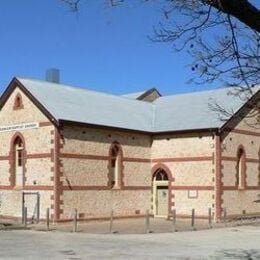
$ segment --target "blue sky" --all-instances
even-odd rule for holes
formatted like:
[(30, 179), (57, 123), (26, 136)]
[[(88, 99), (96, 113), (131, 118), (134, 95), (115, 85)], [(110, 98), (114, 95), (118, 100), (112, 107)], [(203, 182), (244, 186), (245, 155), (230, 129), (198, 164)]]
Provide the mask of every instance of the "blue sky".
[(1, 36), (0, 47), (0, 92), (3, 91), (13, 76), (19, 76), (44, 79), (46, 69), (54, 67), (60, 69), (62, 83), (89, 88), (105, 92), (119, 94), (139, 91), (156, 86), (163, 95), (198, 90), (209, 87), (186, 84), (191, 75), (191, 68), (186, 66), (190, 62), (190, 57), (184, 53), (174, 53), (169, 45), (151, 42), (147, 36), (152, 34), (152, 29), (160, 17), (159, 9), (151, 5), (134, 5), (117, 8), (109, 8), (104, 4), (104, 0), (89, 0), (87, 5), (82, 5), (79, 13), (73, 13), (59, 0), (46, 0), (42, 1), (28, 0), (10, 0), (1, 2), (0, 15), (0, 32)]

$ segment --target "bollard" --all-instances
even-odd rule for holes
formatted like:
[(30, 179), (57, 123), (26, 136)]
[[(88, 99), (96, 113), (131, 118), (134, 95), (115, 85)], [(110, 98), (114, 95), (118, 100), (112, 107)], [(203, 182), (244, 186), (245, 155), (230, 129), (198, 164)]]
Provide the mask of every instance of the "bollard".
[(195, 209), (192, 209), (191, 222), (192, 229), (195, 230)]
[(24, 224), (25, 223), (24, 218), (24, 207), (22, 207), (22, 218), (21, 222), (23, 222), (20, 224)]
[(173, 209), (172, 212), (172, 232), (176, 232), (176, 209)]
[(244, 210), (242, 210), (242, 216), (241, 214), (240, 224), (243, 225), (243, 221), (246, 220), (244, 217), (246, 215), (246, 211)]
[(226, 227), (227, 221), (227, 211), (225, 207), (223, 210), (223, 220)]
[(49, 232), (50, 228), (50, 219), (49, 208), (47, 208), (46, 213), (46, 221), (47, 229)]
[(27, 207), (24, 207), (24, 226), (27, 227)]
[(212, 217), (211, 208), (209, 208), (208, 211), (208, 222), (209, 228), (212, 228)]
[(146, 233), (150, 233), (150, 217), (149, 210), (147, 210), (146, 213)]
[(74, 213), (73, 224), (73, 232), (77, 232), (77, 209), (74, 209)]
[(114, 214), (113, 210), (111, 210), (110, 219), (109, 233), (112, 233), (113, 231), (113, 220)]

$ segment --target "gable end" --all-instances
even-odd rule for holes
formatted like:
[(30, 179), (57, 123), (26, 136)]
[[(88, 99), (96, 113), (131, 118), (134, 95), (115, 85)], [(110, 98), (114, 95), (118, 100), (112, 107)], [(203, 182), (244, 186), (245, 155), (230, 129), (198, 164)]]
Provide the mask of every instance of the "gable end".
[(260, 101), (260, 90), (258, 90), (239, 110), (226, 121), (220, 129), (220, 132), (230, 131), (234, 129), (244, 118), (246, 118), (252, 109), (255, 108), (255, 107), (257, 103), (259, 99)]
[(17, 78), (13, 78), (12, 80), (2, 95), (0, 99), (0, 112), (10, 96), (13, 92), (16, 87), (20, 89), (33, 104), (50, 120), (54, 125), (58, 126), (58, 122), (52, 114), (35, 98), (26, 88)]

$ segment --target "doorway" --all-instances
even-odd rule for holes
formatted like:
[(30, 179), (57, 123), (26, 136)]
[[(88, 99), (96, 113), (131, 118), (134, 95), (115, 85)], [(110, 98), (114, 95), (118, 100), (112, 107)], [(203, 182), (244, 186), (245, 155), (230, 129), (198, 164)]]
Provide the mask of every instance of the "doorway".
[(168, 217), (169, 209), (169, 182), (167, 174), (163, 169), (158, 169), (155, 173), (153, 179), (153, 206), (154, 212), (153, 212), (155, 217)]

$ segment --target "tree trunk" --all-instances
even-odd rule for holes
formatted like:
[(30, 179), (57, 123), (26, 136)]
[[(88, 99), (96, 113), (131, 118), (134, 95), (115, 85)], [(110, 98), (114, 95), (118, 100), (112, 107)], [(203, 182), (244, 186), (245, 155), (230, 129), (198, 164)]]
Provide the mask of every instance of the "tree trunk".
[(259, 10), (247, 0), (202, 0), (204, 3), (212, 6), (218, 10), (237, 18), (240, 21), (251, 28), (259, 32), (260, 32), (260, 10)]

